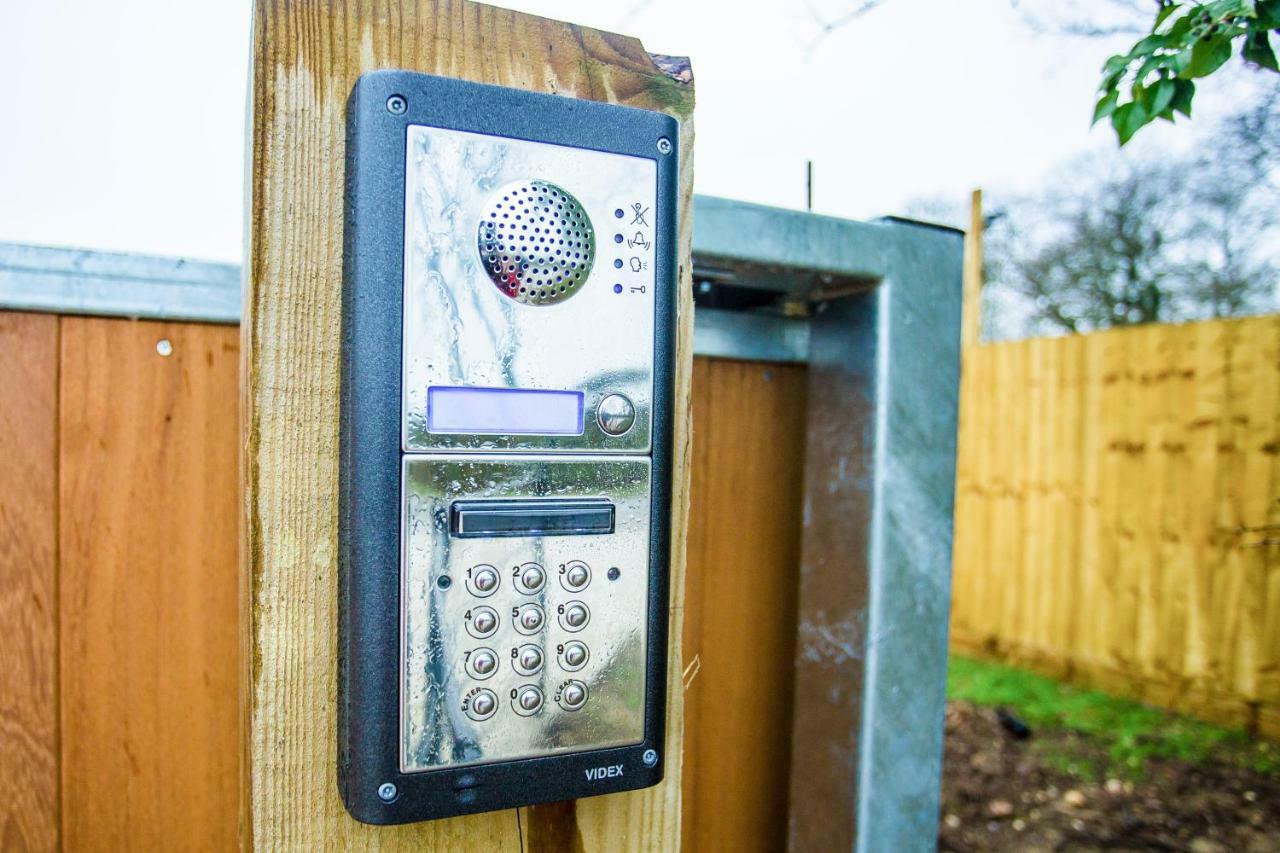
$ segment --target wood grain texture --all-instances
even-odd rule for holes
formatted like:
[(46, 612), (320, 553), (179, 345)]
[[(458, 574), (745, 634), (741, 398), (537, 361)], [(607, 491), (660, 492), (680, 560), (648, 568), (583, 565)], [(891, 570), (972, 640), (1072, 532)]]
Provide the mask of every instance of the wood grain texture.
[(964, 354), (951, 643), (960, 651), (1026, 664), (1040, 671), (1220, 722), (1280, 735), (1280, 460), (1280, 316), (1113, 330), (1091, 335), (972, 346)]
[(687, 663), (685, 702), (685, 757), (682, 837), (684, 850), (777, 851), (786, 846), (787, 802), (781, 791), (789, 763), (804, 451), (794, 441), (805, 429), (807, 376), (804, 368), (698, 358), (694, 363), (692, 492), (684, 634)]
[(241, 563), (245, 653), (244, 846), (260, 849), (516, 850), (522, 831), (515, 811), (389, 829), (364, 827), (347, 816), (336, 793), (335, 776), (338, 399), (345, 100), (360, 73), (379, 68), (400, 68), (665, 111), (681, 119), (680, 268), (675, 467), (671, 573), (672, 605), (666, 783), (648, 791), (581, 801), (573, 810), (536, 810), (527, 819), (572, 814), (584, 851), (670, 850), (679, 838), (682, 698), (678, 685), (689, 447), (688, 398), (691, 368), (692, 84), (660, 70), (637, 40), (468, 2), (421, 0), (395, 3), (259, 0), (254, 11), (249, 232), (243, 335), (243, 539)]
[[(226, 850), (236, 846), (238, 714), (236, 522), (237, 336), (235, 328), (64, 317), (61, 337), (63, 374), (60, 405), (60, 568), (63, 832), (64, 848), (75, 851)], [(172, 343), (172, 356), (160, 356), (156, 343), (164, 338)]]
[(59, 845), (58, 718), (57, 673), (57, 436), (58, 320), (54, 316), (3, 312), (0, 316), (0, 387), (4, 393), (0, 411), (0, 584), (0, 851), (54, 851)]

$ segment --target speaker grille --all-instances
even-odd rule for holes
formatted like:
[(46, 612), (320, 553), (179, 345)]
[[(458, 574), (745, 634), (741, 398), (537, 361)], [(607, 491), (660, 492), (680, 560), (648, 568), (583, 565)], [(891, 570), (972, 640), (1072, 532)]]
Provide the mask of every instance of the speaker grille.
[(590, 218), (576, 198), (559, 186), (539, 179), (510, 184), (497, 191), (485, 207), (478, 229), (478, 248), (482, 264), (489, 277), (505, 296), (527, 305), (549, 305), (569, 299), (585, 284), (594, 261), (595, 237)]

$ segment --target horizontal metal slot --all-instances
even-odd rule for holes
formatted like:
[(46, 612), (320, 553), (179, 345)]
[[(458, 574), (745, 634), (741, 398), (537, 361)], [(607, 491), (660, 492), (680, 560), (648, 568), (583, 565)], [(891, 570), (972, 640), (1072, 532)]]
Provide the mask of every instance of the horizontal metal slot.
[(613, 502), (603, 498), (586, 499), (514, 499), (453, 502), (450, 509), (450, 527), (452, 536), (460, 538), (589, 535), (610, 534), (614, 532), (616, 510)]

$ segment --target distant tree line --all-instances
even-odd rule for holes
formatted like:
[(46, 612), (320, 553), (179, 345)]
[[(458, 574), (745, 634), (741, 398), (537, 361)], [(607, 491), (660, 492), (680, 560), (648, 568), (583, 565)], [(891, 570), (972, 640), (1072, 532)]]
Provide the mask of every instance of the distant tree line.
[(1246, 109), (1220, 122), (1209, 134), (1210, 142), (1183, 156), (1078, 161), (1065, 170), (1042, 193), (1005, 199), (990, 207), (985, 245), (990, 308), (1015, 306), (1024, 316), (1022, 333), (1083, 332), (1114, 326), (1234, 316), (1275, 310), (1280, 273), (1280, 87), (1274, 87)]

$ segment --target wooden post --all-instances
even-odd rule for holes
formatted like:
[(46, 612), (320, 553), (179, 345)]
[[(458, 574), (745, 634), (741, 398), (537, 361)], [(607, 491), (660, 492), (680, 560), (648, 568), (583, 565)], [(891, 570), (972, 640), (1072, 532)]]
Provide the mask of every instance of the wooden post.
[[(682, 714), (680, 638), (689, 460), (688, 408), (692, 345), (691, 283), (693, 87), (687, 60), (651, 55), (634, 39), (460, 0), (415, 0), (389, 5), (368, 0), (258, 0), (254, 11), (248, 237), (243, 323), (243, 525), (241, 567), (244, 650), (244, 764), (242, 778), (242, 848), (286, 849), (666, 851), (679, 847)], [(680, 259), (676, 445), (672, 527), (670, 665), (666, 782), (654, 789), (570, 803), (391, 828), (364, 827), (346, 815), (335, 789), (338, 421), (345, 100), (360, 73), (377, 68), (401, 68), (669, 112), (681, 120)]]
[(965, 236), (964, 255), (962, 321), (962, 352), (981, 342), (981, 293), (983, 282), (983, 236), (984, 226), (981, 189), (974, 189), (971, 196), (970, 223)]

